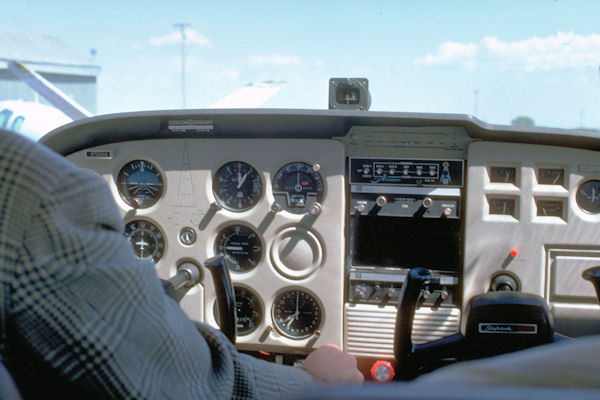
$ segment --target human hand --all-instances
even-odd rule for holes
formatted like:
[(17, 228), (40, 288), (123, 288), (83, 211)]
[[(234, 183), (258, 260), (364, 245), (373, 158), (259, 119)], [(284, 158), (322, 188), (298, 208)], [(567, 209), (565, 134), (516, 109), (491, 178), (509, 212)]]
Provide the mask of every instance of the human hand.
[(349, 354), (342, 352), (335, 344), (325, 344), (308, 355), (301, 367), (320, 383), (340, 383), (344, 382), (353, 383), (362, 383), (364, 379), (363, 375), (357, 368), (357, 361), (355, 357)]

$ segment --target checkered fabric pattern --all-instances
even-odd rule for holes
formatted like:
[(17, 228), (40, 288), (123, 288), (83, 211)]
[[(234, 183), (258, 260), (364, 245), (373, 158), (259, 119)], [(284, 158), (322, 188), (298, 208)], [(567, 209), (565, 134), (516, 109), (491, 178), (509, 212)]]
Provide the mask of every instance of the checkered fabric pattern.
[(196, 328), (175, 303), (165, 295), (152, 264), (135, 259), (130, 245), (123, 235), (123, 223), (107, 186), (95, 173), (78, 169), (62, 157), (27, 139), (5, 131), (0, 131), (0, 358), (11, 372), (25, 398), (75, 395), (88, 398), (180, 399), (279, 398), (316, 384), (304, 370), (264, 362), (239, 353), (221, 333), (207, 326)]

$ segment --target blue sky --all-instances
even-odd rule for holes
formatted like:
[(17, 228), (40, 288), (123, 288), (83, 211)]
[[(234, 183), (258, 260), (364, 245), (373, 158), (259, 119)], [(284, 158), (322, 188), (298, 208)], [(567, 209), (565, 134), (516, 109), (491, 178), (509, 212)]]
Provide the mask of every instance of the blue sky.
[(180, 50), (175, 22), (189, 22), (187, 54), (187, 108), (207, 107), (249, 82), (274, 79), (288, 82), (281, 91), (266, 102), (265, 107), (290, 108), (326, 108), (329, 77), (365, 77), (369, 79), (373, 110), (424, 112), (474, 113), (487, 122), (507, 124), (518, 115), (529, 115), (538, 125), (562, 127), (600, 127), (600, 2), (552, 0), (528, 1), (283, 1), (115, 1), (89, 2), (65, 0), (52, 2), (20, 0), (3, 2), (0, 12), (0, 29), (30, 31), (54, 35), (86, 56), (91, 48), (98, 50), (94, 62), (102, 67), (98, 83), (98, 112), (105, 113), (134, 110), (177, 108), (181, 106), (180, 86)]

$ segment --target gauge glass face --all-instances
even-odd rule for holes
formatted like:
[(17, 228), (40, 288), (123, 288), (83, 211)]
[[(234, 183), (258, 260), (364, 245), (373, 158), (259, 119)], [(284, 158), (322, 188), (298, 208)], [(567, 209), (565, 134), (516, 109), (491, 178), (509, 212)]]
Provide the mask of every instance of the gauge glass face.
[(515, 184), (516, 180), (516, 167), (490, 167), (490, 182), (495, 183), (506, 183)]
[(488, 199), (489, 209), (489, 214), (496, 215), (504, 215), (515, 216), (515, 199), (496, 198)]
[(591, 180), (582, 184), (578, 189), (576, 195), (576, 201), (580, 208), (590, 213), (594, 213), (595, 214), (600, 213), (600, 180)]
[(163, 181), (162, 174), (154, 164), (148, 161), (142, 160), (134, 160), (122, 167), (117, 176), (117, 183), (121, 197), (127, 204), (135, 208), (147, 208), (155, 204), (162, 195), (164, 186)]
[(555, 185), (563, 185), (564, 181), (564, 170), (556, 168), (538, 168), (538, 184)]
[[(234, 287), (235, 294), (236, 314), (237, 319), (236, 326), (236, 334), (239, 336), (247, 335), (253, 332), (258, 326), (262, 320), (263, 310), (257, 295), (251, 290), (241, 287)], [(215, 319), (219, 324), (219, 311), (215, 302), (214, 313)]]
[(560, 200), (536, 200), (537, 216), (551, 216), (558, 217), (562, 218), (563, 214), (563, 202)]
[(322, 177), (311, 165), (303, 162), (294, 162), (286, 165), (279, 170), (274, 177), (273, 182), (273, 193), (276, 199), (283, 196), (286, 207), (293, 212), (304, 212), (309, 204), (313, 202), (321, 202), (324, 189)]
[(307, 337), (314, 333), (320, 326), (322, 318), (322, 314), (321, 309), (316, 299), (308, 293), (301, 290), (294, 289), (285, 292), (277, 296), (274, 303), (273, 310), (273, 319), (278, 330), (283, 334), (291, 338), (298, 339), (302, 339)]
[(135, 220), (126, 224), (125, 229), (125, 235), (133, 246), (134, 251), (138, 258), (143, 259), (150, 259), (157, 263), (161, 259), (164, 253), (165, 243), (165, 239), (160, 229), (154, 224), (145, 220)]
[(216, 253), (224, 256), (231, 271), (240, 272), (245, 272), (250, 270), (257, 266), (262, 257), (262, 246), (258, 234), (248, 227), (243, 225), (234, 225), (225, 228), (218, 233), (215, 243)]
[(263, 184), (260, 175), (256, 169), (247, 163), (239, 161), (234, 161), (221, 166), (217, 171), (213, 180), (213, 192), (216, 198), (221, 205), (228, 210), (238, 212), (247, 210), (251, 208), (257, 203), (261, 196), (263, 188)]

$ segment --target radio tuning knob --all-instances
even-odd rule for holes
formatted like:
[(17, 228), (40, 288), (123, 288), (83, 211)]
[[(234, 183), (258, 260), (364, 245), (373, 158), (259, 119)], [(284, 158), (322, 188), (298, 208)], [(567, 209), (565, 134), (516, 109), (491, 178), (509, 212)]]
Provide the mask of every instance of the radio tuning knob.
[(377, 197), (376, 201), (376, 205), (380, 207), (382, 207), (387, 204), (387, 198), (385, 196), (381, 195)]
[(430, 197), (425, 197), (422, 202), (422, 206), (425, 208), (429, 208), (432, 205), (433, 201)]

